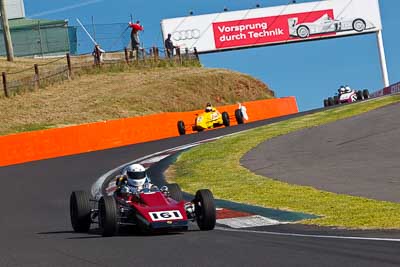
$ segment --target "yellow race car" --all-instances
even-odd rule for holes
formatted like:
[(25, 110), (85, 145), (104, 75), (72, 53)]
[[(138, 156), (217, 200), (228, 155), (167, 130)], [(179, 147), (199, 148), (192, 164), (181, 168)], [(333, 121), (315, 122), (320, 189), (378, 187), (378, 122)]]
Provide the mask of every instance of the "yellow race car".
[[(228, 112), (224, 112), (220, 113), (215, 107), (207, 106), (205, 112), (200, 114), (196, 114), (195, 123), (190, 127), (194, 131), (200, 132), (204, 130), (223, 126), (228, 127), (230, 126), (230, 117)], [(186, 135), (186, 127), (184, 121), (180, 120), (177, 124), (178, 131), (180, 135)], [(238, 108), (235, 112), (235, 117), (238, 124), (243, 124), (243, 118), (242, 111)]]

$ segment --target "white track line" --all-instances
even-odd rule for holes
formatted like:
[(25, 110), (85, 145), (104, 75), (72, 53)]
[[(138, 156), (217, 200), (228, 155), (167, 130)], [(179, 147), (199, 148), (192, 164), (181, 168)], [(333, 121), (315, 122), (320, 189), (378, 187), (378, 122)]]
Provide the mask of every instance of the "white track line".
[(221, 227), (216, 227), (215, 229), (217, 230), (231, 232), (253, 233), (258, 234), (276, 235), (280, 236), (301, 237), (325, 239), (336, 239), (351, 240), (372, 241), (377, 241), (396, 242), (400, 242), (400, 239), (382, 238), (357, 237), (353, 236), (341, 236), (319, 235), (303, 234), (289, 233), (276, 232), (262, 231), (253, 230), (237, 229), (233, 229)]

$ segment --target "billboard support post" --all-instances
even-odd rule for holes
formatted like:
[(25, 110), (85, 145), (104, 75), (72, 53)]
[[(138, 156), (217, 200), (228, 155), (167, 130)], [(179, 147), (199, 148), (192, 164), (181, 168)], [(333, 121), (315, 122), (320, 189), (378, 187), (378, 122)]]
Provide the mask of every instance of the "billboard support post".
[(384, 87), (388, 87), (390, 85), (388, 76), (388, 72), (387, 67), (385, 54), (383, 41), (382, 32), (380, 29), (378, 32), (377, 30), (377, 40), (379, 53), (380, 59), (381, 68), (383, 81), (384, 83)]

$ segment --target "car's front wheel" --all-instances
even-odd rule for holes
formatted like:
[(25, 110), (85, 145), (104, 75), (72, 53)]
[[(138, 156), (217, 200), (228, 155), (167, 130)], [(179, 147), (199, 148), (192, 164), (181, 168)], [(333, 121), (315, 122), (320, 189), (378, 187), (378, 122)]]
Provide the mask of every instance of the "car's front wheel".
[(334, 99), (331, 97), (329, 97), (328, 100), (328, 106), (334, 106)]
[(201, 231), (213, 230), (215, 226), (216, 222), (216, 209), (213, 196), (210, 190), (206, 189), (197, 190), (194, 201), (195, 207), (196, 220), (199, 227)]
[(222, 112), (222, 115), (223, 125), (226, 127), (230, 126), (230, 122), (229, 115), (227, 112)]
[(117, 210), (117, 206), (114, 197), (110, 196), (103, 196), (99, 201), (98, 207), (99, 211), (99, 226), (102, 236), (107, 237), (115, 235), (118, 229)]
[(91, 223), (91, 212), (89, 194), (84, 191), (73, 191), (70, 197), (70, 213), (71, 223), (73, 228), (75, 232), (83, 233), (89, 231)]
[(340, 101), (339, 96), (334, 96), (333, 98), (335, 106), (336, 105), (340, 104)]

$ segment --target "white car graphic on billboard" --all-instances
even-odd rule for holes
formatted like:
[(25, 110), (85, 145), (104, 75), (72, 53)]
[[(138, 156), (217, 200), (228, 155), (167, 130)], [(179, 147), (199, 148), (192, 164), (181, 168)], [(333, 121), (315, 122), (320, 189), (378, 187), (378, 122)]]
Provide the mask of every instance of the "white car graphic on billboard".
[(306, 38), (311, 35), (318, 34), (338, 32), (345, 31), (349, 31), (364, 32), (362, 31), (376, 28), (373, 24), (361, 18), (353, 18), (332, 19), (327, 13), (320, 17), (320, 18), (313, 22), (306, 23), (302, 23), (298, 24), (298, 18), (294, 17), (288, 19), (290, 37), (295, 37)]

